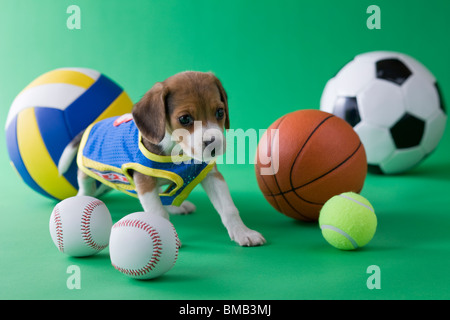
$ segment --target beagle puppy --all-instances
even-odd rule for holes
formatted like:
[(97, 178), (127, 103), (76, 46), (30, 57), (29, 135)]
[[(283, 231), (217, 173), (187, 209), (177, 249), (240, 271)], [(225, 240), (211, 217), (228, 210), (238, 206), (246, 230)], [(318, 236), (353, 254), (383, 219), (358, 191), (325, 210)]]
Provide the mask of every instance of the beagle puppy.
[(144, 210), (169, 219), (168, 212), (174, 214), (185, 214), (195, 211), (195, 205), (186, 200), (189, 193), (197, 184), (201, 183), (228, 232), (230, 238), (242, 246), (257, 246), (265, 243), (264, 237), (258, 232), (250, 229), (244, 224), (232, 199), (226, 182), (214, 162), (216, 157), (224, 152), (225, 146), (224, 129), (230, 129), (227, 95), (219, 79), (214, 74), (188, 71), (172, 76), (162, 82), (156, 83), (134, 106), (131, 114), (103, 120), (92, 125), (85, 130), (80, 142), (77, 155), (79, 191), (78, 195), (97, 195), (96, 179), (105, 185), (122, 191), (138, 198)]

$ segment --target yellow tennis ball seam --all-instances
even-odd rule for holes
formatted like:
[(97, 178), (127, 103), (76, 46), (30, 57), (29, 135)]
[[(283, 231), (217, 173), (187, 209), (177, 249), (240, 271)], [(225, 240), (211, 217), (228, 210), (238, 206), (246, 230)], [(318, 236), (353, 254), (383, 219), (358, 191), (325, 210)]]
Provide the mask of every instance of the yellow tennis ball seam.
[[(352, 194), (348, 193), (344, 193), (337, 196), (348, 200), (367, 209), (373, 213), (374, 213), (374, 209), (366, 199), (359, 195), (355, 194), (368, 202), (368, 205), (350, 196), (350, 195), (354, 195)], [(354, 245), (355, 249), (359, 247), (361, 246), (359, 245), (358, 245), (357, 241), (353, 239), (349, 234), (347, 239)], [(344, 233), (347, 234), (342, 230), (343, 234), (342, 232), (341, 234), (344, 235), (343, 232)], [(337, 228), (335, 229), (339, 229), (339, 230), (341, 229)], [(353, 240), (354, 242), (351, 241)]]
[(361, 202), (351, 197), (344, 194), (340, 194), (339, 197), (341, 197), (347, 199), (356, 203), (357, 204), (362, 206), (366, 208), (374, 213), (374, 211), (373, 207), (372, 207)]
[(356, 249), (359, 247), (356, 241), (348, 234), (344, 231), (338, 228), (331, 225), (322, 225), (321, 227), (322, 231), (324, 229), (328, 229), (336, 232), (343, 236), (348, 240), (349, 240), (352, 245), (353, 245), (354, 249)]

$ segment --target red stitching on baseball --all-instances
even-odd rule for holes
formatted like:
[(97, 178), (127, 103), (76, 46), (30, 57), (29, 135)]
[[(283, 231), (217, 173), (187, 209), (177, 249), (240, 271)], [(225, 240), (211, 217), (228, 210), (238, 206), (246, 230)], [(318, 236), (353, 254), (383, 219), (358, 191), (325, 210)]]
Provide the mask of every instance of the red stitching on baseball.
[(91, 231), (90, 225), (92, 212), (97, 207), (103, 205), (103, 202), (99, 200), (93, 200), (86, 205), (83, 211), (81, 222), (81, 229), (82, 237), (87, 246), (97, 251), (101, 251), (108, 246), (108, 244), (100, 245), (96, 242), (94, 240), (92, 236)]
[(181, 246), (181, 240), (180, 242), (179, 237), (176, 230), (174, 226), (172, 224), (172, 228), (174, 232), (176, 241), (176, 247), (175, 258), (173, 264), (175, 264), (178, 258), (178, 255), (179, 249)]
[(56, 233), (56, 240), (59, 251), (64, 252), (63, 232), (62, 222), (60, 214), (58, 205), (56, 205), (54, 211), (54, 218)]
[(145, 266), (139, 269), (129, 269), (120, 267), (112, 263), (115, 269), (127, 275), (134, 276), (142, 276), (153, 270), (157, 264), (160, 260), (162, 252), (162, 242), (159, 233), (150, 225), (137, 219), (127, 219), (118, 222), (114, 224), (113, 229), (120, 227), (133, 227), (138, 228), (146, 232), (150, 237), (152, 241), (153, 245), (153, 251), (151, 257)]

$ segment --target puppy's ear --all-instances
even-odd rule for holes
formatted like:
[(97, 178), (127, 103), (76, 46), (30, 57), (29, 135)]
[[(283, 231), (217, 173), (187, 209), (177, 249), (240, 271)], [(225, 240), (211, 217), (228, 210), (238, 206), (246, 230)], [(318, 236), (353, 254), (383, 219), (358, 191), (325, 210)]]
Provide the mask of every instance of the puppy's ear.
[(224, 104), (225, 116), (226, 114), (225, 123), (225, 129), (229, 129), (230, 127), (230, 120), (228, 106), (228, 100), (227, 95), (220, 80), (214, 75), (211, 73), (215, 79), (215, 82), (219, 90), (221, 100)]
[(166, 113), (166, 108), (165, 103), (168, 90), (163, 83), (158, 82), (141, 98), (141, 100), (134, 105), (132, 112), (133, 117), (136, 125), (143, 137), (152, 143), (157, 144), (162, 141), (165, 135)]

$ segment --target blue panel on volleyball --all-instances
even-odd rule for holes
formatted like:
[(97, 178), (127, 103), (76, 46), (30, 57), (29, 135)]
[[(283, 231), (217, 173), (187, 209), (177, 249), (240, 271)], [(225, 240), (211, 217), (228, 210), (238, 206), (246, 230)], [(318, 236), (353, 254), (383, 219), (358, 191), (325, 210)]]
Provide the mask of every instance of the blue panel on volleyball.
[[(75, 159), (71, 164), (69, 168), (65, 174), (63, 175), (67, 180), (70, 183), (77, 189), (78, 189), (78, 179), (77, 175), (78, 171), (78, 167)], [(97, 187), (101, 184), (99, 183), (98, 182)]]
[(60, 158), (65, 148), (73, 138), (68, 134), (64, 118), (65, 118), (64, 111), (55, 108), (35, 107), (35, 113), (37, 122), (42, 138), (51, 157), (55, 164), (58, 164)]
[[(122, 91), (121, 88), (104, 75), (101, 75), (95, 83), (83, 94), (65, 109), (66, 120), (71, 134), (74, 137), (82, 131), (89, 125), (96, 120), (99, 115), (119, 96)], [(83, 109), (83, 113), (79, 111)]]

